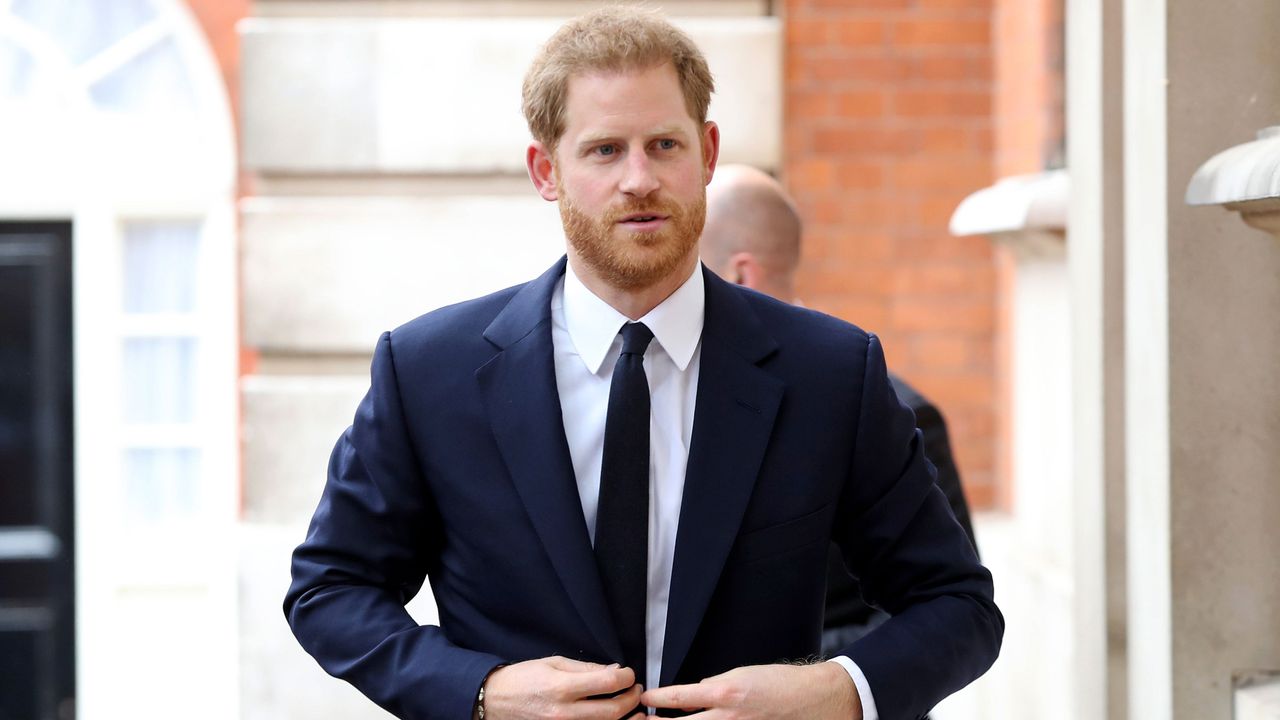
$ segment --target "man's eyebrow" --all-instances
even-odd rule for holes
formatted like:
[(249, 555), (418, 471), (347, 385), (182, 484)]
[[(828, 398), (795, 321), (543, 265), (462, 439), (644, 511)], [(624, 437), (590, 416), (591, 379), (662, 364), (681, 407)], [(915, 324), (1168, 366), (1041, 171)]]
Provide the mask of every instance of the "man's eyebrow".
[(656, 137), (677, 136), (684, 137), (688, 135), (685, 129), (679, 126), (670, 126), (657, 129), (650, 133), (649, 137)]
[[(577, 147), (584, 148), (604, 142), (621, 140), (622, 136), (614, 133), (603, 132), (583, 136), (577, 143)], [(682, 138), (687, 137), (687, 131), (679, 126), (675, 125), (655, 129), (644, 134), (648, 138), (667, 137), (676, 136)]]

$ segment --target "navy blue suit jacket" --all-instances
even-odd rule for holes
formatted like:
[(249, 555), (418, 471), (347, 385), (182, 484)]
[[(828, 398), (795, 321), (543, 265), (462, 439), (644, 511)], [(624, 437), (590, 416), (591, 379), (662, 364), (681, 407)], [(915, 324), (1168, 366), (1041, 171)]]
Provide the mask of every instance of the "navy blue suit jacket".
[[(564, 267), (564, 259), (531, 283), (430, 313), (382, 336), (374, 353), (370, 390), (333, 451), (327, 483), (306, 538), (295, 552), (285, 613), (299, 641), (324, 667), (400, 718), (466, 720), (483, 677), (497, 665), (557, 654), (606, 664), (622, 660), (588, 538), (561, 417), (552, 352), (550, 298)], [(828, 545), (836, 541), (869, 600), (895, 617), (845, 651), (864, 671), (884, 720), (914, 718), (985, 671), (997, 656), (1004, 623), (993, 601), (991, 581), (935, 484), (910, 412), (892, 392), (878, 339), (848, 323), (727, 284), (704, 269), (706, 300), (695, 416), (673, 567), (661, 684), (693, 682), (738, 666), (807, 658), (819, 651)], [(419, 626), (402, 608), (428, 577), (440, 614), (440, 626)]]

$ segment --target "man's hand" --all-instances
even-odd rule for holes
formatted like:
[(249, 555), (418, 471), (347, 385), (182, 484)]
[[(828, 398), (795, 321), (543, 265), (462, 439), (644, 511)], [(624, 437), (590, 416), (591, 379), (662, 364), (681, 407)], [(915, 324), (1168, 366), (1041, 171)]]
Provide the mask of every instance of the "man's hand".
[(854, 684), (845, 669), (834, 663), (825, 662), (811, 665), (763, 665), (738, 668), (691, 685), (676, 685), (649, 690), (641, 695), (641, 702), (648, 707), (689, 710), (705, 710), (690, 717), (707, 720), (862, 720), (862, 707)]
[[(490, 675), (485, 686), (485, 720), (618, 720), (638, 705), (643, 688), (635, 683), (635, 673), (630, 669), (612, 665), (607, 666), (555, 656), (522, 662), (499, 668)], [(643, 714), (637, 713), (627, 720), (643, 720)]]

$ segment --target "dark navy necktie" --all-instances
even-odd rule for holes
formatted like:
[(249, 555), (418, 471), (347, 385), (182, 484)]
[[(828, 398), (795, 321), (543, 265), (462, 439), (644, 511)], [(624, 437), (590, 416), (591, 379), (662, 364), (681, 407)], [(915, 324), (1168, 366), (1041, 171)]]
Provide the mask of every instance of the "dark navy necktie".
[(612, 376), (606, 422), (595, 538), (595, 552), (605, 592), (621, 642), (625, 664), (635, 671), (637, 682), (645, 683), (648, 529), (650, 394), (642, 357), (654, 334), (642, 323), (627, 323), (622, 327), (623, 347)]

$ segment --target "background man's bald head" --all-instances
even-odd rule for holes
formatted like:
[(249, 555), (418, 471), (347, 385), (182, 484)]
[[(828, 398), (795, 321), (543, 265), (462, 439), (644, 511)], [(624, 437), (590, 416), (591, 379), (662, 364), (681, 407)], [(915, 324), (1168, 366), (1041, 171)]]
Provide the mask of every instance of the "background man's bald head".
[(794, 300), (793, 276), (799, 262), (802, 224), (794, 203), (776, 179), (753, 167), (742, 165), (720, 165), (707, 189), (707, 215), (700, 246), (702, 259), (713, 271), (731, 281), (743, 284), (787, 301)]

